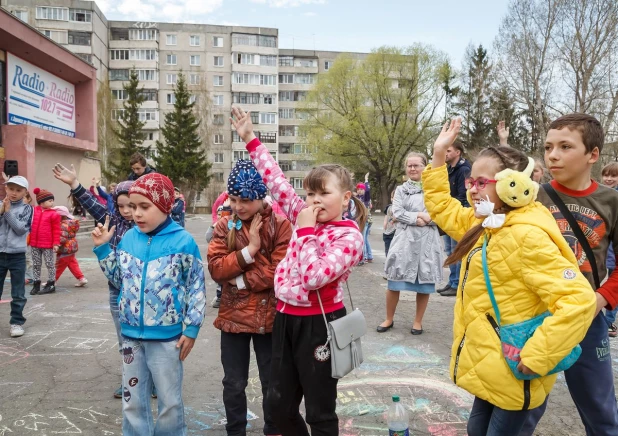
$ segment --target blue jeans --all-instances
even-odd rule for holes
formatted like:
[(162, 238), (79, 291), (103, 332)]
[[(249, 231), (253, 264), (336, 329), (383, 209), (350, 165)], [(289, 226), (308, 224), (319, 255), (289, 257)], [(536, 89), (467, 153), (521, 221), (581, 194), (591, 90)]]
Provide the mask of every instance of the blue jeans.
[(363, 248), (364, 260), (373, 260), (372, 250), (371, 249), (368, 237), (369, 237), (370, 231), (372, 224), (367, 222), (363, 230), (364, 246)]
[[(460, 273), (461, 266), (461, 262), (458, 262), (449, 266), (450, 271), (449, 282), (449, 286), (454, 289), (458, 288)], [(452, 254), (458, 242), (446, 235), (442, 238), (444, 238), (445, 251), (448, 256)]]
[(12, 300), (10, 304), (11, 308), (10, 317), (10, 324), (23, 325), (26, 320), (22, 313), (27, 301), (25, 293), (26, 253), (0, 253), (0, 299), (1, 297), (7, 273), (10, 272), (11, 278), (11, 294)]
[(467, 430), (468, 436), (518, 436), (525, 422), (527, 416), (530, 414), (531, 410), (521, 411), (511, 411), (502, 409), (484, 400), (475, 397), (473, 405), (467, 425)]
[[(187, 429), (184, 418), (184, 409), (182, 397), (183, 365), (179, 358), (180, 349), (176, 348), (178, 340), (165, 342), (153, 341), (142, 341), (123, 337), (123, 436), (186, 436)], [(158, 418), (154, 424), (150, 403), (153, 382), (157, 389), (158, 399)]]
[(109, 297), (109, 302), (110, 310), (117, 335), (118, 345), (118, 350), (122, 355), (122, 347), (123, 339), (121, 334), (121, 330), (119, 318), (119, 309), (118, 302), (120, 290), (118, 289), (109, 282), (108, 281)]

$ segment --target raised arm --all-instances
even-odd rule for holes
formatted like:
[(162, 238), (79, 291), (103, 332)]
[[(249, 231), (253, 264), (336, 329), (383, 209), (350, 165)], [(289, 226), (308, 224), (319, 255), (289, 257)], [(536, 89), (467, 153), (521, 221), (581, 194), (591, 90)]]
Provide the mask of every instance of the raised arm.
[(54, 176), (57, 179), (70, 186), (71, 192), (76, 200), (92, 215), (97, 223), (103, 223), (108, 212), (107, 207), (103, 205), (96, 200), (95, 196), (82, 186), (78, 180), (74, 166), (72, 164), (70, 169), (57, 162), (53, 170)]
[(302, 209), (306, 208), (306, 203), (297, 195), (292, 185), (288, 182), (279, 166), (268, 150), (259, 140), (255, 135), (249, 112), (245, 113), (242, 109), (235, 107), (232, 110), (233, 117), (230, 119), (237, 132), (246, 144), (246, 148), (249, 152), (253, 162), (273, 196), (292, 224), (295, 225), (298, 215)]

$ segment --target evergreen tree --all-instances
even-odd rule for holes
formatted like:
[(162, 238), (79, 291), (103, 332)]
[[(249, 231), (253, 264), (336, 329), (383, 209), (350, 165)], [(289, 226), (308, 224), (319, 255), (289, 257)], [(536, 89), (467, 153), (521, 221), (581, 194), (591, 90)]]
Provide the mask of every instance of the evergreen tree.
[(165, 142), (156, 141), (157, 155), (154, 159), (158, 172), (166, 175), (188, 195), (187, 200), (192, 198), (191, 193), (205, 188), (210, 178), (211, 163), (207, 161), (206, 151), (199, 133), (200, 123), (197, 119), (194, 110), (195, 103), (191, 101), (191, 96), (188, 90), (184, 75), (180, 72), (174, 92), (175, 100), (173, 110), (165, 115), (165, 123), (161, 130)]
[(110, 158), (107, 168), (106, 175), (115, 181), (120, 181), (125, 180), (127, 175), (130, 171), (129, 159), (136, 152), (147, 154), (148, 148), (142, 146), (145, 136), (142, 130), (146, 122), (140, 121), (138, 111), (144, 100), (144, 97), (141, 92), (143, 88), (139, 88), (139, 79), (136, 71), (132, 70), (130, 74), (130, 81), (122, 87), (126, 92), (128, 97), (123, 104), (123, 110), (118, 118), (117, 127), (113, 129), (119, 143), (118, 147), (109, 152)]

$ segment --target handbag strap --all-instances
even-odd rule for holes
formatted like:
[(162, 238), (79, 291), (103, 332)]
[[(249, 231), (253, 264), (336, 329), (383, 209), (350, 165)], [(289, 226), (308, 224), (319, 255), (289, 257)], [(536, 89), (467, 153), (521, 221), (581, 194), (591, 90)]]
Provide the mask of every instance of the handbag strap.
[(487, 289), (497, 320), (498, 325), (501, 326), (501, 318), (499, 310), (494, 294), (489, 275), (487, 260), (486, 250), (487, 246), (487, 235), (485, 235), (482, 248), (482, 256), (483, 272)]
[[(328, 323), (323, 306), (320, 295), (320, 291), (316, 289), (318, 300), (321, 310), (326, 327), (327, 333), (327, 343), (330, 342), (331, 338), (330, 330), (328, 327)], [(354, 307), (352, 298), (348, 282), (346, 279), (346, 284), (348, 292), (352, 307), (352, 310), (354, 310)]]
[(590, 263), (596, 288), (596, 289), (600, 288), (600, 280), (595, 257), (587, 239), (573, 215), (549, 182), (542, 185), (545, 191), (560, 211), (569, 224), (573, 232), (583, 249)]

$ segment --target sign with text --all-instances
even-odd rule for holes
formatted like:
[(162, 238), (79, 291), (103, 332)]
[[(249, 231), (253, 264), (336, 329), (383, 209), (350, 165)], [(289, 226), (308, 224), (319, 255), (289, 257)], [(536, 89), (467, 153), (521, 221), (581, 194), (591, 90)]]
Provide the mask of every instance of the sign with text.
[(8, 52), (7, 81), (8, 123), (14, 125), (25, 124), (68, 136), (75, 137), (75, 86), (15, 56)]

